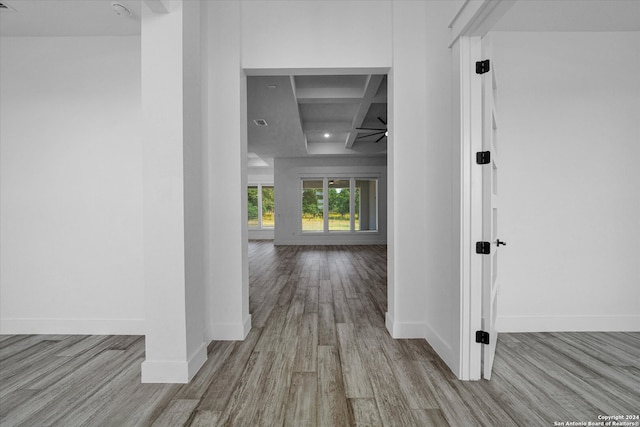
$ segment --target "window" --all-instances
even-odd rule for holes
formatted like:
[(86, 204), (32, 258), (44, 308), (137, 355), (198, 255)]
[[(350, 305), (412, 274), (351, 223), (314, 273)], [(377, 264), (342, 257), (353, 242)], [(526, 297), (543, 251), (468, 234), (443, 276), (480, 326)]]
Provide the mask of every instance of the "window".
[[(378, 217), (377, 178), (326, 178), (302, 179), (301, 206), (301, 220), (303, 232), (373, 232), (378, 231)], [(323, 203), (325, 193), (327, 197), (327, 204)]]
[(258, 186), (249, 186), (248, 189), (248, 227), (259, 227), (259, 222), (258, 220), (259, 216), (258, 193)]
[(329, 204), (328, 219), (328, 227), (329, 231), (351, 231), (350, 218), (350, 180), (338, 179), (328, 179), (328, 199)]
[(324, 183), (322, 179), (318, 180), (312, 180), (304, 179), (302, 182), (302, 231), (324, 231), (324, 200), (323, 196), (324, 192)]
[(273, 228), (275, 223), (274, 218), (274, 186), (262, 186), (262, 204), (261, 202), (262, 210), (262, 228)]
[(378, 218), (377, 211), (377, 180), (373, 179), (355, 179), (355, 196), (354, 200), (355, 204), (354, 214), (355, 218), (355, 231), (376, 231)]
[(248, 224), (249, 228), (274, 228), (274, 187), (271, 185), (264, 185), (260, 184), (248, 186), (247, 194)]

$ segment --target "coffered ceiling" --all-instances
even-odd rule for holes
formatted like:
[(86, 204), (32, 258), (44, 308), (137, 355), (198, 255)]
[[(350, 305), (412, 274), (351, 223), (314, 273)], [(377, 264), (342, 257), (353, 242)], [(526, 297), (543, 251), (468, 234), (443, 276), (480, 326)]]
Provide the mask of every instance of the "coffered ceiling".
[(362, 74), (358, 75), (300, 75), (278, 76), (250, 76), (247, 83), (248, 107), (248, 150), (270, 164), (274, 157), (335, 156), (359, 155), (376, 156), (386, 156), (387, 140), (387, 75)]

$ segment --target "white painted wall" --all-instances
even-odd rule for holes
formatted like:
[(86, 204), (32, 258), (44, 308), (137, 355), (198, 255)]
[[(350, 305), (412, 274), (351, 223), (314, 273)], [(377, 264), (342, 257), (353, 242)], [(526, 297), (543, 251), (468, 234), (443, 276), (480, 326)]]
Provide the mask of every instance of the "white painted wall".
[(1, 260), (0, 275), (0, 334), (30, 333), (144, 334), (144, 311), (142, 209), (142, 156), (140, 120), (140, 37), (1, 37), (0, 42), (0, 180), (1, 184), (0, 229)]
[(453, 232), (451, 221), (452, 205), (451, 138), (451, 62), (448, 25), (461, 3), (452, 1), (295, 1), (244, 1), (242, 5), (242, 67), (250, 73), (264, 73), (267, 69), (290, 70), (310, 69), (329, 73), (357, 68), (389, 70), (389, 106), (390, 132), (388, 156), (388, 303), (387, 326), (394, 337), (437, 338), (436, 350), (453, 366), (458, 364), (459, 330), (454, 322), (459, 316), (459, 301), (451, 275), (459, 261), (450, 246)]
[(236, 1), (203, 2), (203, 13), (207, 21), (204, 46), (206, 58), (207, 116), (208, 120), (205, 131), (207, 146), (207, 167), (209, 176), (208, 215), (210, 230), (207, 243), (208, 251), (207, 265), (209, 269), (208, 284), (205, 290), (206, 310), (205, 314), (206, 338), (213, 339), (242, 340), (250, 330), (251, 322), (248, 306), (248, 266), (247, 201), (246, 195), (247, 179), (246, 80), (242, 72), (241, 63), (241, 4)]
[[(274, 243), (280, 245), (311, 244), (315, 245), (330, 244), (385, 244), (387, 239), (386, 202), (387, 193), (386, 158), (277, 158), (274, 163), (275, 173), (275, 203), (276, 217), (275, 238)], [(353, 232), (301, 233), (301, 192), (300, 181), (302, 177), (309, 178), (348, 178), (352, 177), (373, 178), (378, 178), (378, 232)]]
[(386, 67), (391, 66), (391, 18), (392, 12), (391, 1), (330, 0), (326, 1), (316, 1), (258, 0), (256, 1), (242, 1), (242, 64), (244, 69), (339, 68), (347, 67), (351, 68)]
[(459, 6), (457, 2), (408, 2), (394, 2), (393, 19), (393, 68), (390, 77), (390, 118), (393, 150), (390, 150), (389, 173), (390, 202), (394, 213), (390, 213), (389, 252), (394, 258), (390, 264), (389, 280), (395, 293), (389, 296), (389, 312), (387, 322), (395, 337), (425, 337), (456, 373), (458, 368), (459, 346), (459, 299), (452, 273), (459, 261), (457, 253), (452, 252), (453, 227), (452, 220), (453, 214), (452, 131), (451, 112), (452, 84), (451, 51), (447, 48), (450, 37), (448, 24)]
[(640, 167), (640, 82), (637, 71), (640, 67), (640, 33), (498, 33), (494, 34), (495, 68), (497, 72), (500, 164), (499, 195), (501, 199), (500, 238), (509, 244), (501, 251), (499, 272), (502, 284), (499, 300), (498, 326), (501, 331), (640, 330)]
[(185, 383), (191, 379), (206, 360), (206, 344), (203, 338), (203, 241), (197, 233), (204, 233), (202, 215), (202, 163), (198, 155), (200, 150), (200, 135), (199, 58), (198, 3), (175, 2), (169, 14), (155, 14), (143, 5), (141, 39), (143, 152), (145, 309), (146, 318), (145, 359), (141, 366), (143, 382), (162, 382)]

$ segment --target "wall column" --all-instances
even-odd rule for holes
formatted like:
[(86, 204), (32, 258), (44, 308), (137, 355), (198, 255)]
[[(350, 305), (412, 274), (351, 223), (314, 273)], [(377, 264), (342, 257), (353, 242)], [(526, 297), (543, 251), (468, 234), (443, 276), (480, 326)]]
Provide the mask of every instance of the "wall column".
[(200, 145), (199, 121), (192, 120), (200, 115), (199, 88), (199, 67), (197, 51), (194, 58), (193, 44), (199, 42), (199, 30), (194, 32), (194, 26), (199, 24), (197, 2), (172, 2), (169, 13), (154, 14), (143, 3), (141, 44), (143, 137), (144, 246), (145, 313), (146, 317), (146, 359), (142, 365), (142, 382), (188, 383), (206, 360), (206, 344), (203, 339), (203, 306), (201, 297), (203, 282), (203, 245), (197, 241), (198, 229), (203, 230), (202, 199), (202, 168), (194, 173), (192, 166), (198, 163), (192, 154)]
[(206, 338), (214, 340), (243, 340), (251, 329), (251, 319), (248, 306), (248, 287), (247, 183), (246, 78), (241, 67), (241, 2), (234, 1), (205, 2), (203, 15), (205, 30), (203, 52), (206, 74), (206, 122), (203, 129), (207, 152), (209, 222), (207, 267), (209, 271), (209, 278), (205, 296), (207, 305), (205, 314)]

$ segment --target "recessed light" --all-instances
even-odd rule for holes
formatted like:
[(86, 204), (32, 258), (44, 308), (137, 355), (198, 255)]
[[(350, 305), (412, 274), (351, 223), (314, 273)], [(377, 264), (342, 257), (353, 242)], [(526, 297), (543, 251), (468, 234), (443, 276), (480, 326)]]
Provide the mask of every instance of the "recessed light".
[(322, 135), (326, 138), (329, 138), (331, 135), (328, 133), (324, 133), (324, 135)]
[(277, 87), (277, 85), (273, 84), (269, 84), (267, 87), (270, 89), (276, 89)]
[(268, 126), (268, 123), (263, 119), (255, 119), (254, 122), (257, 126)]

